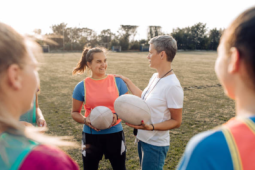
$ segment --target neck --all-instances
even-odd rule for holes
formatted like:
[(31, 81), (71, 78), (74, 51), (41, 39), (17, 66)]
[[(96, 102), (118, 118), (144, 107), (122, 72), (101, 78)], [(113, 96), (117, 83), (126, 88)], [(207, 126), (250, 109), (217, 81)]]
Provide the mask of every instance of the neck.
[(255, 107), (254, 103), (255, 99), (255, 91), (253, 89), (249, 88), (246, 87), (248, 86), (243, 85), (246, 86), (238, 89), (240, 90), (236, 90), (235, 98), (236, 110), (236, 116), (255, 116)]
[[(13, 104), (9, 103), (8, 105), (8, 103), (3, 101), (2, 99), (0, 102), (1, 103), (0, 110), (0, 114), (2, 118), (2, 119), (6, 119), (1, 121), (5, 121), (9, 119), (8, 118), (12, 117), (13, 118), (18, 121), (19, 121), (20, 115), (14, 113), (17, 113), (17, 109), (18, 110), (14, 103), (16, 102), (11, 103)], [(4, 127), (2, 123), (4, 122), (0, 122), (2, 125), (1, 127), (0, 125), (0, 134), (7, 130), (7, 128), (5, 125)]]
[[(171, 70), (171, 63), (167, 62), (165, 62), (165, 63), (160, 66), (161, 67), (156, 68), (156, 69), (158, 73), (158, 77), (160, 78), (166, 74), (167, 72)], [(168, 75), (173, 73), (173, 71), (168, 74)]]
[[(16, 96), (13, 94), (9, 95), (5, 95), (4, 100), (2, 97), (0, 100), (1, 105), (0, 106), (0, 112), (2, 112), (2, 114), (6, 114), (4, 113), (10, 114), (8, 115), (12, 117), (16, 120), (19, 121), (21, 115), (20, 111), (20, 107), (17, 101), (13, 101), (16, 100), (9, 96)], [(12, 102), (7, 102), (10, 101)], [(17, 114), (18, 113), (20, 114)]]
[(106, 74), (102, 75), (97, 75), (92, 73), (91, 78), (96, 79), (101, 79), (106, 77)]

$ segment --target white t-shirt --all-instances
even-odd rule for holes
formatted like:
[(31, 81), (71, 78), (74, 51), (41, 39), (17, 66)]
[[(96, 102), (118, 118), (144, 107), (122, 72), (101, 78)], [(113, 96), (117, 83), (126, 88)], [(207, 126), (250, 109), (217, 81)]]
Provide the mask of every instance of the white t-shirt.
[[(183, 108), (184, 93), (179, 81), (174, 73), (163, 78), (159, 82), (158, 73), (155, 73), (150, 80), (149, 84), (144, 90), (141, 97), (144, 99), (149, 106), (151, 110), (151, 121), (150, 123), (154, 124), (163, 122), (167, 120), (171, 119), (171, 114), (168, 108), (178, 109)], [(169, 130), (165, 131), (158, 131), (138, 130), (137, 138), (142, 141), (152, 145), (159, 146), (170, 146), (170, 139)], [(156, 82), (158, 84), (155, 86)]]

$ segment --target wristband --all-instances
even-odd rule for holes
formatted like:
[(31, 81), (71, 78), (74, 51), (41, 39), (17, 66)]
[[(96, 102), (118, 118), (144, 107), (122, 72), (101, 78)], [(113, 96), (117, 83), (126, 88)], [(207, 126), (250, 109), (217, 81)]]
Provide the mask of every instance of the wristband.
[(154, 131), (154, 126), (155, 125), (151, 124), (153, 128), (151, 131)]
[(117, 118), (118, 121), (118, 117), (117, 113), (113, 113), (116, 114)]

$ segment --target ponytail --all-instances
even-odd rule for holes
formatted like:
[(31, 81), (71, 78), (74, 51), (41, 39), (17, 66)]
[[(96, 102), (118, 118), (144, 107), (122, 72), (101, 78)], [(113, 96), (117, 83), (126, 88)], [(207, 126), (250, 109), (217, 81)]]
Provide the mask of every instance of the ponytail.
[(76, 67), (74, 69), (72, 73), (73, 75), (77, 74), (81, 74), (84, 73), (85, 69), (86, 71), (87, 63), (87, 54), (89, 50), (88, 48), (84, 48), (83, 53), (82, 51), (82, 56)]
[(84, 48), (83, 53), (82, 51), (82, 56), (76, 67), (74, 69), (72, 73), (73, 75), (77, 74), (81, 74), (84, 73), (87, 67), (87, 62), (91, 63), (93, 59), (93, 56), (95, 53), (99, 53), (104, 52), (102, 49), (98, 48), (91, 48), (93, 49)]

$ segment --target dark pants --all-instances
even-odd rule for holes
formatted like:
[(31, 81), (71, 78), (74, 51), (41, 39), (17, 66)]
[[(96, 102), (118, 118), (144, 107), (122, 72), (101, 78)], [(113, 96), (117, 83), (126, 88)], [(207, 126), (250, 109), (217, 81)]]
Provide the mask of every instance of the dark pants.
[[(86, 154), (86, 156), (82, 155), (83, 159), (84, 170), (97, 170), (98, 168), (99, 162), (102, 158), (104, 154), (105, 155), (105, 159), (109, 159), (110, 162), (112, 166), (113, 170), (126, 170), (125, 166), (126, 152), (125, 145), (125, 140), (123, 131), (119, 132), (110, 134), (88, 134), (83, 132), (82, 136), (83, 144), (87, 147), (85, 148)], [(121, 153), (121, 149), (122, 147), (122, 151)]]

